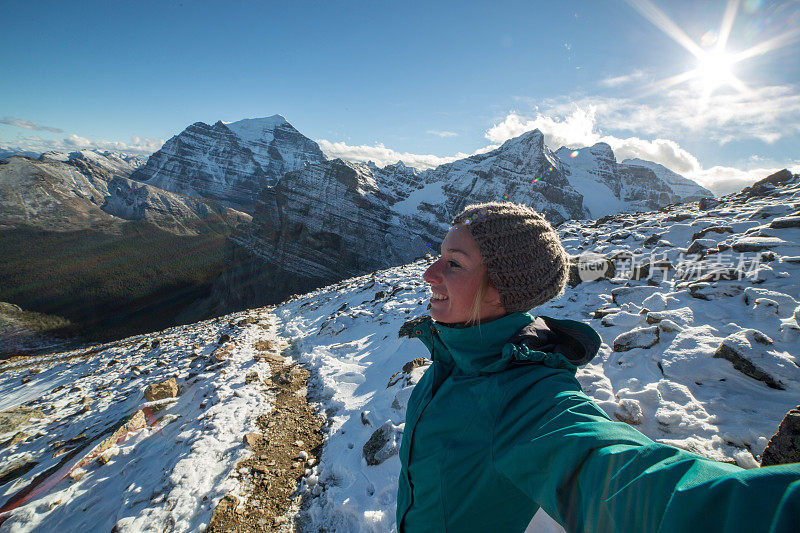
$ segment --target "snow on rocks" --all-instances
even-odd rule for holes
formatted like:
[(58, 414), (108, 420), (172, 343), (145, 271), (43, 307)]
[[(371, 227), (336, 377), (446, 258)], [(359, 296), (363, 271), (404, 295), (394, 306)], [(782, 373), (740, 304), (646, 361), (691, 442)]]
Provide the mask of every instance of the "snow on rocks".
[(794, 357), (787, 352), (782, 352), (773, 348), (774, 341), (756, 329), (745, 329), (739, 332), (727, 336), (712, 357), (725, 359), (731, 362), (735, 369), (752, 378), (763, 382), (769, 387), (782, 390), (785, 388), (781, 380), (789, 378), (793, 381), (800, 381), (800, 371)]
[(378, 465), (390, 457), (398, 454), (403, 431), (403, 424), (398, 426), (393, 424), (391, 420), (387, 420), (373, 433), (364, 445), (362, 451), (367, 464), (373, 466)]
[[(241, 436), (254, 429), (255, 415), (270, 410), (270, 401), (255, 384), (246, 385), (245, 374), (266, 364), (253, 359), (252, 344), (275, 336), (262, 326), (270, 325), (269, 314), (256, 310), (74, 351), (25, 359), (0, 367), (1, 402), (4, 408), (16, 405), (41, 411), (41, 418), (31, 418), (19, 428), (31, 436), (0, 448), (0, 464), (29, 458), (27, 469), (18, 469), (0, 482), (0, 519), (9, 530), (103, 530), (130, 531), (153, 530), (194, 531), (205, 527), (217, 502), (227, 493), (236, 490), (239, 483), (229, 475), (238, 458), (247, 453)], [(239, 341), (222, 367), (208, 357), (215, 349), (221, 334), (227, 334)], [(23, 385), (20, 378), (33, 366), (42, 370)], [(234, 320), (254, 316), (258, 323), (239, 328)], [(10, 433), (3, 430), (0, 442)]]
[(659, 342), (659, 328), (655, 326), (650, 327), (640, 327), (619, 335), (613, 340), (614, 351), (618, 352), (627, 351), (636, 348), (649, 348)]

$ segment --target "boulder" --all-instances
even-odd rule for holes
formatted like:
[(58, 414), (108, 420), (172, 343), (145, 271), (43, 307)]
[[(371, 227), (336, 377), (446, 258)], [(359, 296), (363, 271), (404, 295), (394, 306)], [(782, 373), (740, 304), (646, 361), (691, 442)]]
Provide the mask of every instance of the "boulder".
[(774, 229), (795, 228), (800, 228), (800, 216), (790, 216), (788, 217), (779, 217), (774, 219), (769, 225), (769, 227)]
[(771, 438), (762, 456), (761, 466), (765, 466), (800, 462), (800, 406), (789, 411), (779, 426), (777, 433)]
[(384, 424), (379, 427), (370, 437), (363, 447), (362, 451), (367, 464), (372, 466), (380, 464), (390, 457), (398, 453), (404, 425), (398, 426), (394, 425), (391, 420), (387, 420)]
[(179, 389), (175, 378), (171, 378), (159, 383), (148, 385), (145, 389), (144, 393), (146, 401), (150, 402), (178, 396)]
[(620, 335), (615, 338), (613, 344), (613, 350), (617, 352), (627, 351), (636, 348), (649, 348), (659, 342), (659, 328), (655, 326), (644, 327), (636, 328)]
[(724, 339), (713, 355), (714, 358), (720, 358), (730, 361), (736, 370), (749, 377), (761, 381), (771, 388), (784, 390), (783, 384), (768, 371), (767, 366), (777, 366), (769, 363), (778, 363), (778, 367), (785, 367), (788, 361), (781, 365), (781, 361), (775, 361), (775, 356), (764, 348), (773, 345), (772, 339), (755, 329), (746, 329), (730, 335)]
[(33, 418), (43, 418), (44, 414), (40, 410), (22, 406), (20, 406), (0, 412), (0, 434), (9, 433), (15, 431), (27, 423)]
[(782, 239), (774, 237), (752, 236), (754, 237), (743, 237), (732, 243), (732, 249), (736, 252), (758, 252), (764, 250), (768, 250), (772, 248), (787, 243)]

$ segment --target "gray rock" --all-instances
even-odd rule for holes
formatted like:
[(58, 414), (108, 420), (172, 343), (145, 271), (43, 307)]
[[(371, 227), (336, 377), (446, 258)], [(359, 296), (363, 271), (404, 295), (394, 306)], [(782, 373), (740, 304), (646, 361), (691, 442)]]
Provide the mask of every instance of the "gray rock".
[(763, 363), (766, 359), (763, 347), (773, 344), (772, 340), (758, 330), (748, 329), (728, 336), (725, 338), (713, 355), (714, 358), (720, 358), (730, 361), (736, 370), (749, 377), (761, 381), (771, 388), (784, 390), (783, 386), (778, 379), (759, 366), (759, 363)]
[(771, 438), (762, 456), (761, 466), (795, 463), (800, 462), (800, 405), (788, 412), (779, 426), (777, 433)]
[(636, 348), (650, 348), (659, 342), (659, 328), (656, 326), (640, 327), (624, 333), (616, 337), (613, 342), (613, 350), (617, 352), (627, 351)]
[(380, 464), (390, 457), (398, 453), (403, 431), (402, 427), (394, 425), (390, 420), (388, 420), (375, 431), (364, 445), (362, 451), (367, 464), (372, 466)]
[(775, 218), (769, 225), (769, 227), (774, 229), (793, 228), (800, 228), (800, 216), (790, 216), (788, 217), (783, 217)]
[(786, 244), (787, 242), (782, 239), (774, 237), (762, 237), (743, 237), (733, 242), (731, 246), (735, 252), (755, 252), (770, 249), (780, 245)]

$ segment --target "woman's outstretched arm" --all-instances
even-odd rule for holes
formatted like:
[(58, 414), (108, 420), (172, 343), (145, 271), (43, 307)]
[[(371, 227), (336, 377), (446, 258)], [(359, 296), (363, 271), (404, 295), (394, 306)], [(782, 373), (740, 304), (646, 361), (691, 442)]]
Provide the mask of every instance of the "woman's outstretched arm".
[(536, 502), (568, 531), (615, 532), (677, 532), (681, 531), (758, 532), (797, 531), (800, 523), (800, 463), (750, 470), (704, 458), (676, 448), (654, 442), (626, 424), (613, 421), (581, 391), (578, 382), (566, 371), (527, 368), (516, 371), (510, 380), (530, 383), (506, 383), (500, 390), (511, 391), (499, 406), (493, 437), (494, 467)]

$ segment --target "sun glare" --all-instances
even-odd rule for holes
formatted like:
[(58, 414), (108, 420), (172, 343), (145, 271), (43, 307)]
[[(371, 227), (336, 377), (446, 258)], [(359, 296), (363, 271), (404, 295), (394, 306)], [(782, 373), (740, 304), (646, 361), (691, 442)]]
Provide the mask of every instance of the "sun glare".
[(733, 71), (735, 60), (734, 56), (722, 50), (715, 49), (703, 53), (698, 59), (697, 72), (698, 70), (698, 78), (701, 80), (704, 91), (708, 93), (723, 85), (729, 84), (735, 77)]
[[(681, 28), (650, 0), (627, 0), (625, 1), (657, 27), (697, 58), (696, 68), (669, 77), (653, 84), (653, 88), (663, 89), (686, 82), (699, 82), (702, 92), (701, 104), (707, 103), (708, 99), (716, 89), (725, 86), (731, 87), (743, 94), (747, 94), (750, 90), (747, 85), (734, 74), (734, 66), (741, 61), (764, 54), (772, 50), (786, 46), (800, 40), (800, 28), (793, 29), (735, 54), (725, 51), (740, 4), (740, 0), (728, 0), (718, 32), (711, 30), (702, 36), (699, 45)], [(745, 8), (753, 3), (748, 1)]]

